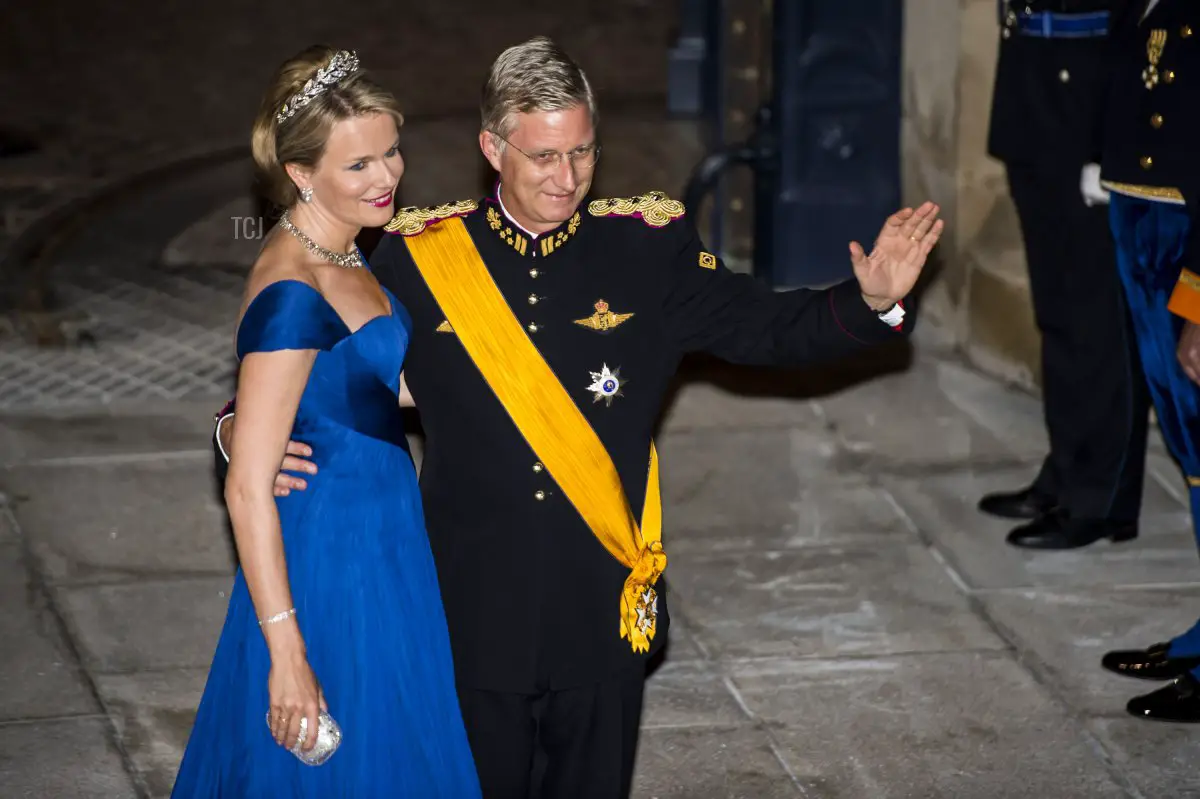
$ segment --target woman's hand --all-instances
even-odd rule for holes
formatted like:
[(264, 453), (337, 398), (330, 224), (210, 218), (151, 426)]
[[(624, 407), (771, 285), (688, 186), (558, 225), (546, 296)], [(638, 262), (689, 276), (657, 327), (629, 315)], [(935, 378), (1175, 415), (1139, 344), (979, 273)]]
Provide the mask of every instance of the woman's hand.
[(293, 749), (299, 736), (301, 719), (307, 718), (307, 729), (302, 747), (303, 751), (311, 751), (317, 740), (319, 711), (328, 710), (324, 697), (310, 666), (303, 654), (272, 663), (268, 682), (270, 702), (269, 716), (271, 732), (277, 743), (289, 750)]

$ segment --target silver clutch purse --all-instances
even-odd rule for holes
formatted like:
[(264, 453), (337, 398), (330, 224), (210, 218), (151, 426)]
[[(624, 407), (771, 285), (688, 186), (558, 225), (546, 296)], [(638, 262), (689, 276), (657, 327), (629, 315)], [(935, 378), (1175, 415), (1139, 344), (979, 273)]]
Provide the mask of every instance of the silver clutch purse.
[[(334, 719), (325, 711), (321, 711), (318, 720), (317, 742), (310, 751), (303, 751), (302, 746), (307, 737), (307, 718), (302, 718), (300, 722), (300, 732), (295, 746), (289, 751), (305, 764), (315, 766), (324, 764), (338, 749), (342, 740), (342, 732), (340, 727)], [(269, 713), (266, 721), (270, 725)]]

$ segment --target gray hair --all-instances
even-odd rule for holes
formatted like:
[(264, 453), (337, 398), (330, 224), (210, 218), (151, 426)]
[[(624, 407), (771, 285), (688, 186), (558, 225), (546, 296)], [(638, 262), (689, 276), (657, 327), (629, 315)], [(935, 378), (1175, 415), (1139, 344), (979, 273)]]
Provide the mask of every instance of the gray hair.
[(515, 126), (514, 114), (565, 110), (581, 105), (588, 107), (593, 125), (598, 123), (598, 114), (592, 89), (584, 71), (548, 37), (536, 37), (523, 43), (506, 49), (494, 62), (482, 92), (481, 113), (483, 129), (505, 138), (510, 136)]

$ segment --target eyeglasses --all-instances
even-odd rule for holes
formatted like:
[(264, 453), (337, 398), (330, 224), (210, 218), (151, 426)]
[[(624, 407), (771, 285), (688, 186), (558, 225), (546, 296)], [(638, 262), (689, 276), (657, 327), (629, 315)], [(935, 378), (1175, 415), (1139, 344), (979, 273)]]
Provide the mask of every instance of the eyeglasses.
[(534, 166), (542, 171), (552, 171), (560, 168), (564, 157), (568, 159), (572, 167), (584, 170), (588, 170), (594, 167), (599, 157), (600, 146), (596, 144), (585, 145), (566, 153), (555, 151), (546, 151), (535, 153), (529, 153), (516, 146), (509, 140), (493, 131), (494, 135), (529, 159)]

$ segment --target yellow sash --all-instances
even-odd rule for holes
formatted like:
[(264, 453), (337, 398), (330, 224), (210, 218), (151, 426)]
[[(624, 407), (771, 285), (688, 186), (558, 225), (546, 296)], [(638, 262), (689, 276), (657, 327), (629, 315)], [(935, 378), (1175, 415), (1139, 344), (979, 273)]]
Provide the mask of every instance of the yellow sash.
[(647, 651), (656, 631), (657, 595), (653, 587), (668, 564), (661, 543), (662, 514), (656, 448), (651, 444), (646, 497), (640, 529), (610, 456), (595, 432), (528, 336), (495, 284), (461, 219), (449, 218), (406, 240), (407, 246), (432, 293), (461, 343), (519, 430), (563, 492), (610, 555), (632, 570), (623, 587), (620, 609), (620, 637), (628, 638), (635, 653)]

